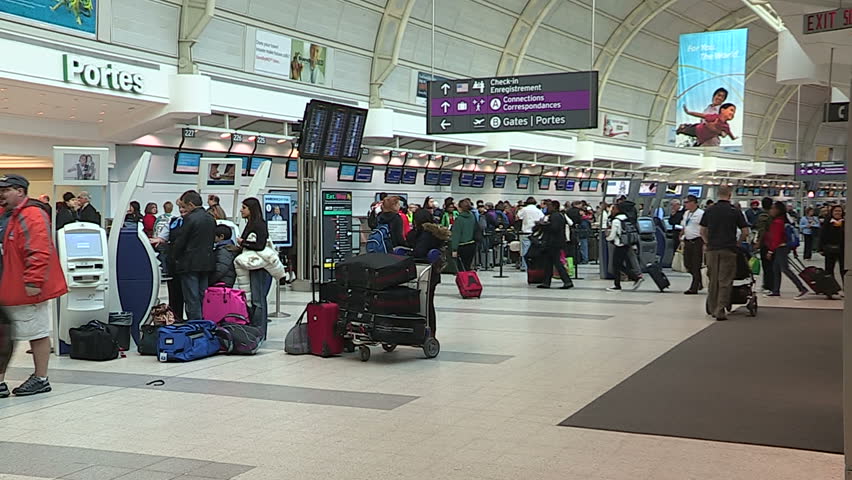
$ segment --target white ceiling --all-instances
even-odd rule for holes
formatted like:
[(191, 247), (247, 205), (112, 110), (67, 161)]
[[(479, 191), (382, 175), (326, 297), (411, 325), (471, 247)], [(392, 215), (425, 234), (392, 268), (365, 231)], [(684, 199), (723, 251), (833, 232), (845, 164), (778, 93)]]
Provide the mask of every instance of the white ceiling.
[[(803, 1), (789, 0), (772, 0), (771, 4), (783, 19), (787, 27), (796, 37), (814, 61), (818, 64), (829, 64), (831, 48), (835, 48), (834, 59), (834, 65), (852, 65), (852, 29), (806, 35), (803, 34), (803, 18), (805, 14), (836, 9), (840, 7), (841, 2), (834, 0), (807, 0)], [(846, 0), (841, 4), (845, 7), (852, 7), (852, 1)]]

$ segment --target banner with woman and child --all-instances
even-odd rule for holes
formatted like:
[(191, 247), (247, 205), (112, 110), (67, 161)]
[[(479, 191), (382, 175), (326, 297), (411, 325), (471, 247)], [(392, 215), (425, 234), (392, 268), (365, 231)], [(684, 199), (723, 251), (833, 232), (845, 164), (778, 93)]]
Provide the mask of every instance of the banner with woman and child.
[(680, 41), (676, 139), (676, 145), (684, 147), (742, 147), (743, 128), (748, 29), (708, 32), (680, 35)]

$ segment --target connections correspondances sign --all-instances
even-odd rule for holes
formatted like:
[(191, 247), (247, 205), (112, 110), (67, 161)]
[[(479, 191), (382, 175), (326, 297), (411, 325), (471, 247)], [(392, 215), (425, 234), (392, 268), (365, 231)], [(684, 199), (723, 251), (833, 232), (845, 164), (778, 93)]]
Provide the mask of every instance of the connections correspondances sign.
[(95, 65), (73, 55), (63, 54), (63, 81), (70, 83), (79, 83), (91, 87), (102, 88), (129, 93), (142, 94), (144, 90), (144, 77), (140, 74), (121, 70), (110, 63), (103, 65)]
[(728, 147), (742, 147), (747, 48), (748, 29), (706, 32), (680, 35), (677, 117), (679, 146)]
[(835, 10), (811, 13), (803, 15), (803, 34), (810, 34), (852, 28), (852, 8), (839, 8)]
[(4, 15), (27, 21), (82, 33), (95, 35), (97, 25), (97, 0), (0, 0), (0, 15)]
[(598, 116), (598, 72), (582, 72), (440, 81), (429, 82), (427, 110), (427, 134), (453, 133), (478, 133), (520, 131), (579, 129), (597, 128)]
[(808, 180), (846, 180), (847, 168), (845, 162), (831, 161), (824, 161), (822, 162), (804, 162), (797, 164), (795, 175), (795, 179)]

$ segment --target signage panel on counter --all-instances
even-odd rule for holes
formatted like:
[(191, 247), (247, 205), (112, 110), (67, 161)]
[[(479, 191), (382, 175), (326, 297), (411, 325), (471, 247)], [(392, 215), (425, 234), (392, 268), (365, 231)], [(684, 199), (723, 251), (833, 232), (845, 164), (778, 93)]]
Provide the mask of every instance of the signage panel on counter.
[(830, 123), (839, 122), (849, 122), (849, 102), (835, 102), (831, 103), (825, 104), (825, 121)]
[(483, 133), (597, 128), (598, 116), (598, 71), (536, 75), (437, 81), (429, 82), (427, 110), (427, 134), (458, 133)]
[(352, 242), (352, 192), (346, 191), (323, 191), (322, 233), (323, 282), (331, 279), (331, 273), (335, 266), (343, 260), (351, 257), (353, 253)]

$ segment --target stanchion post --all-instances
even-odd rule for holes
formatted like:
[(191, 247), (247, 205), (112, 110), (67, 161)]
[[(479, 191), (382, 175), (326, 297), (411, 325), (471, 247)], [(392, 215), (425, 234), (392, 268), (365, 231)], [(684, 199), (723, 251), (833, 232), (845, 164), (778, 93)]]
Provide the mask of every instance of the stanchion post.
[(285, 313), (281, 311), (281, 285), (279, 280), (273, 279), (273, 285), (276, 289), (275, 296), (275, 312), (271, 315), (269, 315), (268, 319), (285, 319), (290, 317), (290, 314)]
[(499, 271), (499, 275), (493, 277), (496, 278), (508, 278), (508, 276), (504, 275), (503, 269), (504, 259), (504, 251), (506, 247), (505, 234), (505, 230), (501, 230), (500, 252)]

